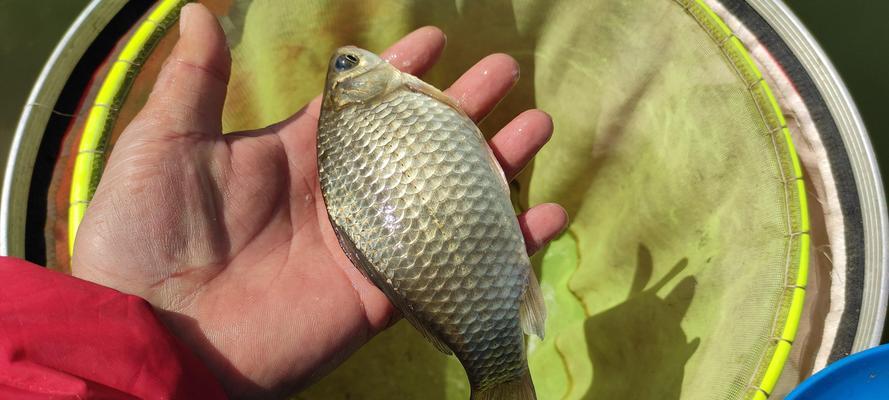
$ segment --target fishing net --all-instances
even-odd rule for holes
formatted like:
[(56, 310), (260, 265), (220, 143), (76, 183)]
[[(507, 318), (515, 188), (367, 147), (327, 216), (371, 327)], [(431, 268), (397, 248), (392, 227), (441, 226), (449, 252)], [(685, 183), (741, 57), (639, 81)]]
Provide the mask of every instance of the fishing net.
[[(729, 399), (764, 398), (772, 390), (790, 350), (803, 302), (809, 247), (807, 211), (800, 167), (783, 116), (746, 49), (705, 3), (687, 0), (336, 1), (233, 0), (205, 2), (219, 17), (232, 48), (233, 66), (223, 121), (225, 131), (259, 128), (287, 117), (321, 91), (328, 57), (335, 48), (350, 43), (378, 52), (414, 28), (432, 24), (444, 29), (449, 43), (438, 65), (423, 79), (444, 88), (485, 54), (507, 52), (521, 63), (522, 80), (480, 127), (488, 136), (525, 108), (540, 108), (552, 114), (556, 130), (551, 142), (512, 185), (514, 202), (519, 210), (541, 202), (559, 202), (570, 212), (570, 229), (533, 259), (549, 310), (546, 340), (527, 340), (531, 373), (540, 399)], [(468, 399), (468, 382), (457, 360), (439, 353), (406, 323), (400, 323), (375, 338), (330, 375), (298, 395), (296, 399)], [(96, 116), (97, 137), (72, 135), (65, 146), (94, 151), (78, 176), (78, 161), (70, 156), (59, 162), (46, 233), (54, 267), (66, 269), (67, 248), (102, 166), (102, 153), (112, 150), (117, 135), (144, 103), (159, 67), (175, 41), (177, 29), (163, 30), (175, 20), (177, 1), (164, 1), (143, 47), (122, 69), (124, 93), (110, 97), (110, 114)], [(98, 77), (122, 64), (110, 61)], [(71, 126), (90, 126), (87, 115)], [(99, 103), (100, 90), (85, 103)], [(120, 52), (133, 40), (122, 40)]]

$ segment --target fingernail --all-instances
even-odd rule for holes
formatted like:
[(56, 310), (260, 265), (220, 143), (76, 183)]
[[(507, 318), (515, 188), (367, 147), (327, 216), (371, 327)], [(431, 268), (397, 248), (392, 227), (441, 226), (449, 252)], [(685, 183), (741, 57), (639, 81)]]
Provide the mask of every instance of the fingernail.
[(182, 7), (180, 11), (179, 31), (180, 37), (186, 36), (190, 20), (192, 17), (193, 8), (196, 4), (190, 3)]

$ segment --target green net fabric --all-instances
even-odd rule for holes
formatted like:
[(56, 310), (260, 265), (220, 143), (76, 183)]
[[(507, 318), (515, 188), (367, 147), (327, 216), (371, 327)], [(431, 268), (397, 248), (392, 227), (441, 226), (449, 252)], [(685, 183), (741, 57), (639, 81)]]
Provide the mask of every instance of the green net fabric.
[[(569, 230), (533, 259), (549, 310), (545, 340), (529, 339), (527, 345), (532, 374), (540, 399), (741, 399), (755, 394), (786, 318), (789, 301), (788, 282), (794, 282), (802, 248), (797, 238), (802, 222), (800, 202), (788, 180), (793, 178), (792, 151), (762, 108), (769, 100), (756, 91), (755, 81), (722, 51), (727, 39), (716, 37), (689, 1), (635, 0), (337, 1), (235, 0), (207, 2), (219, 15), (232, 49), (233, 67), (223, 121), (226, 132), (263, 127), (289, 116), (321, 91), (327, 60), (334, 48), (350, 43), (379, 52), (410, 30), (429, 23), (443, 28), (449, 43), (440, 63), (423, 79), (444, 88), (479, 59), (492, 52), (506, 52), (521, 62), (522, 80), (480, 127), (489, 136), (520, 111), (535, 107), (551, 112), (557, 130), (551, 142), (512, 185), (518, 209), (546, 201), (564, 204), (572, 220)], [(439, 353), (403, 321), (380, 335), (331, 374), (294, 398), (301, 399), (467, 399), (470, 391), (464, 373), (457, 360)], [(121, 114), (140, 108), (157, 68), (138, 80)], [(146, 65), (159, 65), (173, 41), (167, 40)], [(120, 118), (114, 131), (118, 133), (127, 119)]]

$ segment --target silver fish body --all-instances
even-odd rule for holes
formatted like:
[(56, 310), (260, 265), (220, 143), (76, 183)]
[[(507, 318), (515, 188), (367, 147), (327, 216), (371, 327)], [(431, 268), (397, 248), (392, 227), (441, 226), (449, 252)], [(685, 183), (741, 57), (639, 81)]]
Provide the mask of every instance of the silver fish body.
[(412, 76), (402, 73), (369, 52), (352, 47), (339, 49), (331, 61), (319, 125), (317, 143), (320, 182), (327, 210), (342, 247), (356, 265), (387, 295), (403, 315), (442, 351), (454, 353), (466, 369), (475, 399), (535, 398), (525, 357), (523, 329), (543, 335), (543, 305), (503, 176), (476, 125), (440, 92)]

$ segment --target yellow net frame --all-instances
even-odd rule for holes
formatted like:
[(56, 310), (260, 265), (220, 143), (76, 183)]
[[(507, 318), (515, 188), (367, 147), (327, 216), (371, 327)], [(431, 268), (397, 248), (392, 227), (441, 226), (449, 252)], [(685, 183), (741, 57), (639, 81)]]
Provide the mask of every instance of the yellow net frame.
[[(769, 130), (777, 157), (790, 156), (790, 166), (780, 163), (785, 192), (788, 219), (787, 224), (788, 274), (784, 300), (781, 307), (776, 312), (772, 346), (764, 354), (754, 375), (751, 379), (746, 399), (766, 400), (779, 379), (790, 353), (792, 344), (795, 338), (802, 313), (805, 298), (809, 261), (810, 244), (808, 208), (802, 170), (783, 114), (770, 88), (742, 43), (703, 0), (676, 0), (702, 26), (719, 46), (726, 57), (746, 84), (757, 105), (761, 116)], [(791, 204), (795, 198), (799, 209), (799, 221), (792, 221)], [(792, 265), (794, 248), (799, 250), (798, 265)]]
[(105, 155), (113, 126), (120, 107), (127, 95), (134, 79), (139, 72), (141, 64), (151, 53), (157, 43), (171, 25), (178, 19), (179, 11), (188, 1), (184, 0), (162, 0), (134, 32), (110, 68), (90, 109), (76, 153), (69, 199), (68, 228), (68, 242), (69, 254), (73, 253), (74, 239), (85, 212), (98, 184), (105, 165)]

